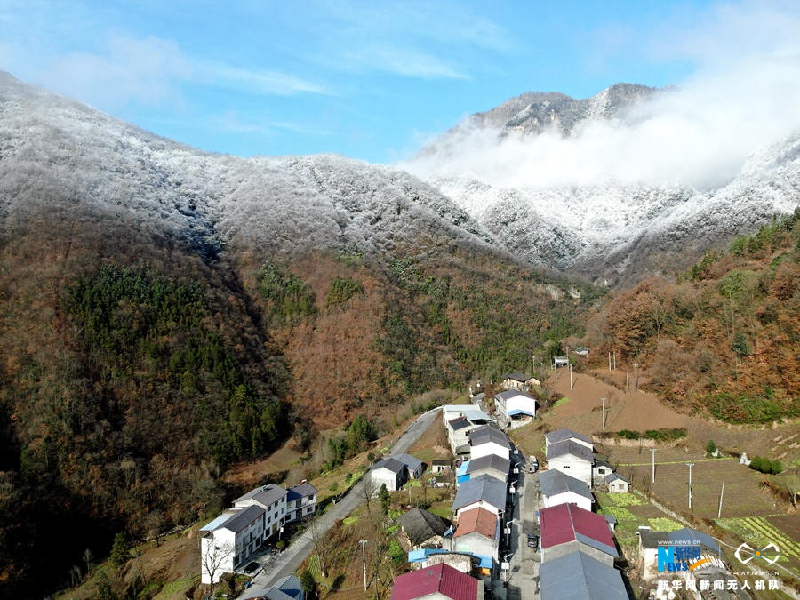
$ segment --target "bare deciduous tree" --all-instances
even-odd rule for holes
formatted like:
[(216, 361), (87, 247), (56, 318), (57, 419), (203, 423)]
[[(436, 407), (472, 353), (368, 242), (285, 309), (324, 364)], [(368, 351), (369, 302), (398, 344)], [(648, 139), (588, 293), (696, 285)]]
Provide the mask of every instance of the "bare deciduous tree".
[(209, 535), (201, 539), (201, 567), (203, 575), (207, 575), (213, 593), (214, 585), (219, 582), (220, 576), (224, 572), (224, 566), (235, 553), (235, 546), (229, 542), (218, 542), (213, 536)]

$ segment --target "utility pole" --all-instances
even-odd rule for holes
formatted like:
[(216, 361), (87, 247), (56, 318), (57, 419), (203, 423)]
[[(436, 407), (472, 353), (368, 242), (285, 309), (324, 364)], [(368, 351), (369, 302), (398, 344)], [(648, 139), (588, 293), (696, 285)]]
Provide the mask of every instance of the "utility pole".
[(655, 457), (656, 448), (650, 448), (651, 454), (651, 484), (655, 483), (654, 482), (655, 468), (654, 455)]
[(692, 510), (692, 468), (696, 465), (690, 461), (689, 463), (685, 463), (689, 470), (689, 476), (688, 495), (689, 509)]
[(722, 482), (721, 492), (720, 497), (718, 511), (718, 519), (721, 518), (721, 513), (723, 501), (724, 491), (724, 482)]
[(608, 355), (608, 359), (609, 373), (613, 372), (612, 371), (612, 361), (611, 352), (609, 352)]
[(362, 551), (363, 573), (363, 582), (364, 592), (367, 588), (366, 567), (365, 550), (365, 546), (368, 541), (363, 539), (358, 542), (361, 546)]
[(568, 359), (569, 364), (570, 380), (570, 389), (574, 388), (573, 387), (573, 376), (572, 365), (570, 361), (569, 363), (569, 356)]
[(602, 428), (604, 431), (605, 427), (605, 404), (606, 398), (601, 398), (602, 406)]
[(634, 361), (633, 365), (634, 369), (634, 392), (638, 392), (638, 363)]

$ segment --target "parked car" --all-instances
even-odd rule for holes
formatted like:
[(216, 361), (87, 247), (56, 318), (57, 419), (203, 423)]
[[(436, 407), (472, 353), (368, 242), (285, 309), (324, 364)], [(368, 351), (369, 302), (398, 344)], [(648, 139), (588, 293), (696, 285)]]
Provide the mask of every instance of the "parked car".
[(538, 551), (539, 545), (539, 536), (535, 534), (529, 534), (527, 543), (528, 547)]
[(253, 574), (261, 568), (260, 564), (256, 562), (251, 562), (243, 569), (244, 573), (248, 574), (249, 575)]
[(539, 468), (539, 464), (537, 459), (534, 455), (530, 457), (529, 466), (529, 472), (533, 473), (537, 472)]

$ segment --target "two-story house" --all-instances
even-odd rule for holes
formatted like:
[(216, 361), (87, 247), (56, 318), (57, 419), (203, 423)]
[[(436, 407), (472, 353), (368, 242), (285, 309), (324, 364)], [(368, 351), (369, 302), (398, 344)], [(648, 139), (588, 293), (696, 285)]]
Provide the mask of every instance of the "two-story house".
[(287, 490), (286, 503), (286, 511), (285, 522), (291, 522), (309, 517), (315, 515), (317, 491), (315, 487), (307, 482), (302, 483), (291, 487)]
[(251, 505), (246, 507), (229, 510), (201, 529), (201, 581), (205, 584), (218, 583), (222, 574), (234, 571), (246, 562), (261, 545), (266, 527), (266, 511), (261, 506)]

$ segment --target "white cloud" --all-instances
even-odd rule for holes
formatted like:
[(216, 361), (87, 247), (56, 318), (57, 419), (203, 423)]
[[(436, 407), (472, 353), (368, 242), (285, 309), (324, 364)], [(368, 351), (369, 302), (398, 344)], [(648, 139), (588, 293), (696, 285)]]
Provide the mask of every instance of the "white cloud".
[(44, 69), (34, 75), (36, 79), (55, 90), (105, 108), (118, 108), (130, 103), (149, 105), (158, 105), (168, 101), (175, 101), (181, 96), (177, 85), (192, 74), (191, 64), (183, 55), (177, 45), (172, 42), (152, 37), (142, 39), (120, 36), (110, 38), (104, 52), (75, 51), (54, 57)]
[(290, 74), (274, 71), (243, 68), (217, 62), (196, 65), (194, 69), (195, 77), (203, 82), (223, 87), (234, 87), (258, 94), (287, 96), (304, 93), (332, 95), (332, 91), (325, 86)]
[(378, 3), (346, 2), (316, 4), (314, 14), (307, 14), (302, 18), (315, 28), (315, 37), (322, 51), (306, 58), (332, 69), (387, 73), (395, 75), (425, 79), (468, 79), (476, 66), (478, 53), (508, 53), (516, 46), (513, 36), (491, 20), (474, 13), (462, 3), (442, 2), (393, 2), (387, 1)]
[(703, 189), (722, 186), (738, 174), (750, 154), (792, 133), (800, 133), (800, 20), (797, 9), (777, 13), (773, 6), (767, 12), (759, 5), (726, 6), (713, 14), (721, 16), (687, 30), (662, 30), (661, 35), (671, 39), (679, 57), (692, 56), (698, 66), (695, 75), (680, 84), (678, 89), (657, 95), (653, 100), (641, 105), (623, 122), (591, 121), (565, 139), (558, 132), (548, 132), (537, 137), (510, 136), (500, 142), (493, 131), (468, 131), (448, 145), (447, 150), (405, 166), (423, 176), (469, 175), (499, 187), (540, 187), (602, 184), (608, 180), (666, 185), (679, 184)]

